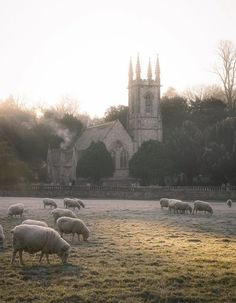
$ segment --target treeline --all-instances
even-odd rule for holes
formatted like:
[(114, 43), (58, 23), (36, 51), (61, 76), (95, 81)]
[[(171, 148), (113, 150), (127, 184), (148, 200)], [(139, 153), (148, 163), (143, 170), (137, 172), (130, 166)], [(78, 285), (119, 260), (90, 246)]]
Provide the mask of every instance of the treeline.
[(236, 113), (235, 109), (229, 108), (224, 101), (213, 97), (202, 99), (195, 98), (193, 100), (176, 95), (172, 97), (164, 97), (161, 104), (163, 127), (163, 143), (152, 141), (144, 142), (140, 149), (133, 157), (130, 162), (130, 172), (131, 176), (140, 178), (143, 185), (153, 184), (166, 185), (166, 184), (185, 185), (218, 185), (227, 184), (236, 185)]
[(23, 105), (18, 104), (12, 97), (0, 102), (0, 184), (9, 184), (23, 182), (43, 182), (47, 181), (47, 153), (49, 147), (54, 148), (65, 147), (72, 142), (74, 138), (80, 134), (86, 122), (83, 116), (78, 117), (73, 114), (66, 108), (53, 108), (39, 111), (39, 109), (29, 110)]
[[(166, 185), (170, 184), (181, 185), (219, 185), (229, 183), (236, 186), (236, 109), (229, 108), (225, 102), (218, 98), (208, 96), (201, 98), (182, 97), (175, 93), (163, 97), (161, 105), (163, 128), (163, 142), (149, 141), (145, 142), (129, 162), (130, 175), (141, 180), (141, 184), (148, 185), (153, 184)], [(109, 107), (103, 118), (92, 121), (88, 116), (80, 115), (69, 108), (54, 108), (42, 110), (30, 110), (18, 103), (14, 99), (10, 98), (0, 103), (0, 184), (5, 184), (21, 182), (47, 182), (47, 156), (48, 148), (70, 147), (88, 124), (100, 123), (119, 119), (126, 129), (128, 108), (122, 105)]]

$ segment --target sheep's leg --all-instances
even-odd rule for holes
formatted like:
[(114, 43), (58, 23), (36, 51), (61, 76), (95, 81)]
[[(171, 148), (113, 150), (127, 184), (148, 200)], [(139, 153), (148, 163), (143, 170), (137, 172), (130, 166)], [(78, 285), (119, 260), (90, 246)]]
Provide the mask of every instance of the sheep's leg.
[(48, 253), (47, 255), (46, 253), (47, 264), (50, 264), (49, 259)]
[(39, 263), (41, 263), (42, 259), (44, 255), (44, 253), (42, 251), (40, 255)]
[(15, 258), (18, 251), (16, 250), (14, 250), (12, 256), (11, 260), (11, 264), (13, 264), (15, 262)]
[(19, 253), (20, 263), (23, 267), (24, 265), (24, 264), (22, 256), (22, 250), (19, 250)]

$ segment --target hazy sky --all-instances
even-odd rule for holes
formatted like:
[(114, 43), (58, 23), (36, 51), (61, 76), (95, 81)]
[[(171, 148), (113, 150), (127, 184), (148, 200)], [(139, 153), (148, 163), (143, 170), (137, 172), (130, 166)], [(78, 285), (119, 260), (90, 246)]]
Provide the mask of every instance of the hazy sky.
[(0, 99), (6, 98), (10, 94), (37, 103), (53, 104), (64, 95), (79, 99), (81, 112), (85, 111), (92, 115), (102, 115), (110, 105), (127, 104), (127, 74), (130, 55), (136, 62), (136, 56), (139, 51), (143, 77), (146, 77), (147, 64), (149, 56), (154, 66), (157, 52), (159, 54), (161, 69), (161, 78), (164, 91), (171, 86), (179, 90), (196, 85), (216, 83), (216, 78), (211, 71), (213, 65), (216, 60), (216, 47), (219, 41), (227, 39), (236, 41), (236, 0), (116, 0), (0, 0)]

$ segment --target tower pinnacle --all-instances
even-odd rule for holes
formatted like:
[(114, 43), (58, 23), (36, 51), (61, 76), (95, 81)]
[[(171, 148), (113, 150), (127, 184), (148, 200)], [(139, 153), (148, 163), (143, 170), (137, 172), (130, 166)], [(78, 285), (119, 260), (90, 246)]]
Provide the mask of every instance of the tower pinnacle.
[(136, 70), (136, 80), (140, 80), (141, 78), (141, 70), (139, 58), (139, 53), (137, 57)]
[(155, 76), (155, 80), (160, 84), (160, 69), (159, 56), (157, 55), (156, 65), (155, 74), (156, 78)]
[(133, 79), (133, 69), (132, 64), (132, 60), (130, 57), (129, 71), (129, 81), (130, 83)]
[(152, 80), (152, 70), (151, 66), (150, 57), (149, 59), (148, 69), (147, 76), (148, 80)]

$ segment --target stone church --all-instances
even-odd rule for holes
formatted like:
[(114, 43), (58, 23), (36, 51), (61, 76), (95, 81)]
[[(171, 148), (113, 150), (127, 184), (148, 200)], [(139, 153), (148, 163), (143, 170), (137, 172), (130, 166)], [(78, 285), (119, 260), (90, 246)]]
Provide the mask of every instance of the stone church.
[(102, 141), (111, 155), (114, 162), (115, 168), (114, 174), (110, 181), (113, 182), (119, 182), (127, 180), (129, 176), (128, 164), (134, 153), (136, 152), (143, 142), (151, 139), (154, 140), (162, 141), (162, 125), (160, 103), (160, 68), (158, 56), (157, 58), (155, 70), (155, 76), (153, 79), (150, 59), (147, 71), (147, 79), (141, 79), (141, 70), (139, 57), (138, 55), (135, 72), (136, 76), (134, 80), (132, 61), (130, 59), (128, 89), (128, 130), (125, 129), (119, 120), (114, 121), (91, 127), (86, 128), (79, 138), (74, 142), (70, 148), (64, 149), (49, 149), (47, 162), (48, 166), (48, 177), (53, 184), (63, 184), (67, 185), (73, 183), (78, 183), (76, 176), (76, 170), (78, 161), (82, 152), (89, 147), (92, 142)]

